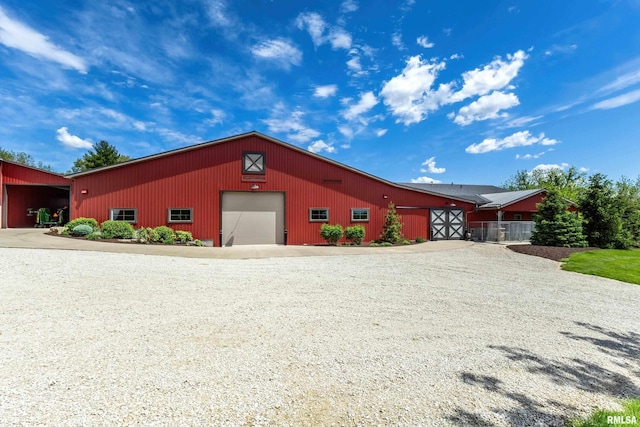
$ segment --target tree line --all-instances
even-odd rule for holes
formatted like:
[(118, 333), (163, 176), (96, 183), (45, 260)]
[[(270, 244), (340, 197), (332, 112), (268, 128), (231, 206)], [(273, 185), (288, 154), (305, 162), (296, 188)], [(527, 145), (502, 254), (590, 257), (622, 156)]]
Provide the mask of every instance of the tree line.
[[(123, 162), (131, 159), (130, 157), (120, 154), (115, 146), (111, 145), (106, 141), (102, 140), (94, 145), (90, 150), (81, 157), (75, 160), (71, 169), (64, 174), (81, 172), (100, 167), (107, 166)], [(22, 152), (18, 152), (4, 149), (0, 146), (0, 159), (11, 161), (29, 166), (56, 173), (51, 166), (40, 161), (36, 162), (32, 155)]]
[[(537, 188), (544, 188), (548, 190), (547, 196), (538, 207), (538, 214), (533, 217), (537, 228), (531, 238), (533, 244), (574, 247), (587, 246), (603, 248), (628, 248), (632, 246), (640, 246), (640, 176), (634, 181), (625, 176), (614, 182), (601, 173), (596, 173), (590, 176), (574, 167), (564, 170), (555, 168), (550, 170), (519, 171), (504, 183), (504, 187), (513, 190), (521, 190)], [(572, 204), (577, 208), (577, 212), (566, 211)]]

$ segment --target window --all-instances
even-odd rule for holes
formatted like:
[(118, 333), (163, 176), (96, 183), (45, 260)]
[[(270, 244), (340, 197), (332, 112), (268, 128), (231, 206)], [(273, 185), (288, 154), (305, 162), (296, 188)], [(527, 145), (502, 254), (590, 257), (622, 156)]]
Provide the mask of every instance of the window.
[(189, 208), (169, 208), (168, 211), (168, 223), (189, 223), (193, 222), (192, 215), (193, 217), (193, 209)]
[(265, 153), (258, 153), (245, 152), (243, 155), (243, 174), (265, 174)]
[(522, 220), (522, 214), (514, 214), (513, 217), (513, 219), (517, 221)]
[(132, 223), (137, 223), (137, 209), (127, 208), (121, 209), (110, 209), (110, 214), (109, 218), (112, 220), (129, 222)]
[(351, 221), (357, 222), (358, 221), (369, 221), (369, 209), (367, 208), (354, 208), (356, 209), (351, 209)]
[(328, 222), (329, 220), (329, 209), (327, 208), (310, 208), (309, 211), (309, 220), (312, 222)]

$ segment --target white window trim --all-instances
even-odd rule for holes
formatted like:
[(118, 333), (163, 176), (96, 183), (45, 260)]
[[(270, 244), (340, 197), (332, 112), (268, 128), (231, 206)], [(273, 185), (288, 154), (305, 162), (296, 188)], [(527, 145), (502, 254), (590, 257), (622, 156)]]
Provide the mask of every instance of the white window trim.
[(115, 220), (114, 215), (115, 211), (127, 210), (128, 211), (130, 210), (134, 212), (134, 220), (132, 221), (124, 221), (132, 224), (136, 224), (138, 219), (138, 209), (136, 208), (110, 208), (109, 213), (109, 219), (111, 220)]
[(520, 214), (516, 213), (515, 215), (514, 213), (514, 220), (517, 221), (522, 220), (522, 214)]
[[(193, 208), (168, 208), (167, 211), (167, 222), (170, 223), (193, 223)], [(190, 213), (189, 215), (190, 219), (188, 220), (172, 220), (171, 217), (171, 211), (174, 211), (172, 210), (189, 211)]]
[[(354, 222), (369, 222), (370, 220), (370, 209), (368, 208), (352, 208), (351, 211), (351, 221)], [(366, 211), (367, 218), (365, 219), (354, 219), (354, 211)]]
[[(312, 222), (329, 222), (330, 214), (329, 208), (322, 208), (317, 207), (313, 208), (309, 208), (309, 221)], [(326, 211), (327, 215), (327, 219), (313, 219), (312, 216), (312, 211), (314, 211), (315, 210), (322, 210)]]

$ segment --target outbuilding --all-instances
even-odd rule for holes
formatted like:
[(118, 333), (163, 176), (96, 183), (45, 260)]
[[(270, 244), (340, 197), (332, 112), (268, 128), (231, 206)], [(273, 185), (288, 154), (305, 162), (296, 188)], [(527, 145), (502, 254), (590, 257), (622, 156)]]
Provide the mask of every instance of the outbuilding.
[(67, 208), (70, 203), (71, 180), (61, 175), (6, 160), (0, 159), (0, 228), (12, 228), (33, 227), (37, 221), (37, 210), (46, 208), (53, 216), (59, 211), (67, 212)]

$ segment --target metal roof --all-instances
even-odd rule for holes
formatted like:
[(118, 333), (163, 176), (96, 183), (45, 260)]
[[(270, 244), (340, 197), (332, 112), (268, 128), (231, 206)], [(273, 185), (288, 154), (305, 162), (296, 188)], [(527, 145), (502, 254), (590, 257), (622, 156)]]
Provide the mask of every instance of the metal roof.
[(491, 199), (484, 198), (484, 194), (506, 192), (509, 190), (507, 190), (496, 186), (486, 185), (450, 184), (444, 184), (440, 183), (436, 184), (426, 183), (402, 183), (402, 185), (435, 193), (452, 198), (461, 198), (472, 201), (480, 205), (491, 202)]
[(521, 201), (534, 195), (547, 191), (544, 189), (533, 189), (531, 190), (507, 191), (495, 193), (482, 194), (482, 197), (488, 200), (489, 202), (481, 205), (478, 209), (494, 209), (503, 207)]

